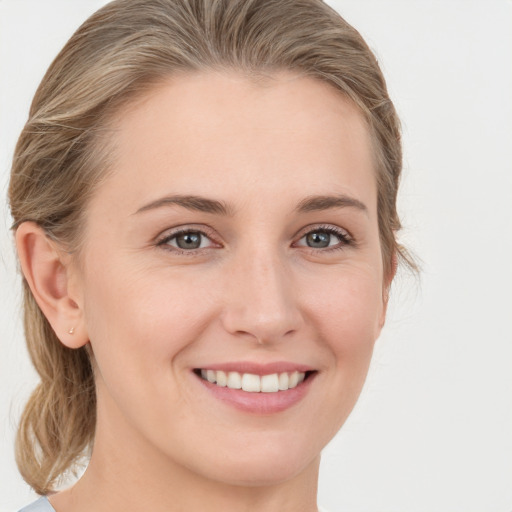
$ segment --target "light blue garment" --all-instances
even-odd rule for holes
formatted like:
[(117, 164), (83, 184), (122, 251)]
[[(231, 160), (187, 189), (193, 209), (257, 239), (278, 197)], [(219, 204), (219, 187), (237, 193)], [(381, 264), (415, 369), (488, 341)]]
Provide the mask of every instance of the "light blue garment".
[(56, 512), (46, 497), (42, 497), (30, 505), (29, 505), (21, 509), (19, 512)]
[[(35, 502), (20, 510), (19, 512), (56, 512), (49, 502), (46, 497), (42, 497)], [(324, 508), (319, 507), (319, 512), (327, 512)]]

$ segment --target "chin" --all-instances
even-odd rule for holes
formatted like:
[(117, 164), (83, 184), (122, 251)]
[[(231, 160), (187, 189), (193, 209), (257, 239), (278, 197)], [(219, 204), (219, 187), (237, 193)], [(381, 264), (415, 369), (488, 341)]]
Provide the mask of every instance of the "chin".
[[(212, 459), (203, 473), (215, 481), (221, 481), (229, 485), (251, 487), (277, 485), (291, 480), (303, 472), (319, 465), (320, 455), (310, 449), (298, 450), (296, 444), (283, 442), (279, 445), (272, 444), (252, 443), (241, 450), (226, 452), (218, 451), (216, 455), (212, 455)], [(202, 462), (207, 462), (204, 458)]]
[(309, 466), (295, 466), (288, 464), (275, 464), (274, 459), (270, 459), (263, 464), (251, 464), (242, 468), (238, 467), (225, 470), (222, 475), (216, 475), (214, 480), (221, 481), (226, 484), (234, 486), (247, 487), (267, 487), (281, 484), (291, 480), (304, 471)]

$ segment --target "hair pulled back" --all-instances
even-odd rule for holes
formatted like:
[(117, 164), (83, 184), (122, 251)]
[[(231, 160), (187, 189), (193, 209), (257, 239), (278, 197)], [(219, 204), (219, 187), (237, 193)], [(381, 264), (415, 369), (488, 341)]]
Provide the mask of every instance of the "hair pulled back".
[[(376, 59), (358, 32), (320, 0), (116, 0), (98, 11), (79, 28), (52, 63), (35, 94), (27, 122), (16, 145), (9, 190), (9, 200), (15, 228), (25, 221), (37, 222), (51, 238), (71, 250), (79, 252), (81, 221), (89, 199), (108, 170), (107, 125), (117, 111), (155, 83), (181, 71), (233, 69), (252, 77), (281, 70), (290, 70), (328, 82), (356, 104), (366, 119), (374, 145), (378, 191), (378, 220), (385, 272), (390, 273), (394, 254), (413, 265), (394, 237), (400, 226), (396, 208), (396, 199), (402, 159), (399, 122)], [(36, 303), (24, 279), (24, 324), (29, 353), (41, 380), (25, 408), (19, 428), (16, 446), (17, 462), (22, 476), (40, 495), (51, 491), (65, 471), (69, 470), (92, 445), (95, 430), (96, 404), (93, 372), (87, 347), (73, 350), (62, 345)]]

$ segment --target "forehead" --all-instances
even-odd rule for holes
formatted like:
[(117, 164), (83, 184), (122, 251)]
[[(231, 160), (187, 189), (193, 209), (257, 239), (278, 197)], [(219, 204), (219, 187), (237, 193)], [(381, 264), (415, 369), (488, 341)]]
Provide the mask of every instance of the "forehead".
[(205, 72), (177, 75), (156, 86), (128, 108), (119, 113), (114, 121), (113, 144), (115, 150), (113, 179), (121, 189), (133, 184), (138, 200), (150, 200), (159, 187), (172, 191), (178, 187), (180, 193), (201, 194), (206, 186), (212, 194), (228, 194), (231, 186), (239, 195), (241, 185), (246, 185), (248, 194), (256, 185), (272, 191), (284, 187), (302, 194), (307, 187), (310, 193), (327, 193), (341, 187), (340, 193), (351, 193), (371, 206), (376, 193), (370, 137), (364, 118), (359, 111), (340, 91), (322, 81), (288, 72), (275, 74), (257, 82), (235, 72)]

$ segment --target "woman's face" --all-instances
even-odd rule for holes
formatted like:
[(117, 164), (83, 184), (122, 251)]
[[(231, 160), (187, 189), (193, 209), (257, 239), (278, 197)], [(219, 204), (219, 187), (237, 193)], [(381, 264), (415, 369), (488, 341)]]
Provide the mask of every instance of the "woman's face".
[(159, 460), (210, 479), (237, 484), (257, 485), (286, 480), (316, 465), (320, 451), (345, 421), (361, 390), (385, 312), (383, 273), (378, 231), (376, 186), (368, 132), (359, 112), (329, 84), (283, 72), (258, 85), (237, 74), (213, 73), (182, 75), (169, 80), (118, 117), (114, 133), (115, 167), (89, 204), (84, 234), (85, 242), (75, 293), (95, 357), (98, 394), (98, 423), (96, 443), (145, 464)]

